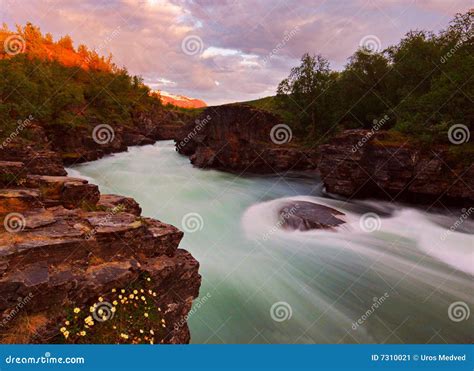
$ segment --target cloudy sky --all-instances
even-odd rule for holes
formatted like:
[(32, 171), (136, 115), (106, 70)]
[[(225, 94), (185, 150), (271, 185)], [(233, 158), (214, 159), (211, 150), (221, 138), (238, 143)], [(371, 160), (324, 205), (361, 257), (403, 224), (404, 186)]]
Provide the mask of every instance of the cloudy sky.
[(471, 0), (231, 0), (1, 0), (0, 20), (12, 27), (16, 24), (24, 24), (28, 21), (40, 26), (43, 32), (51, 32), (56, 38), (69, 33), (77, 44), (83, 43), (103, 54), (113, 53), (115, 64), (126, 66), (131, 73), (141, 75), (151, 87), (174, 93), (203, 99), (210, 104), (247, 100), (272, 95), (280, 80), (287, 76), (291, 67), (296, 66), (303, 52), (320, 53), (329, 59), (333, 68), (340, 69), (361, 43), (377, 48), (383, 48), (395, 43), (410, 29), (438, 30), (445, 27), (456, 12), (463, 12), (474, 6)]

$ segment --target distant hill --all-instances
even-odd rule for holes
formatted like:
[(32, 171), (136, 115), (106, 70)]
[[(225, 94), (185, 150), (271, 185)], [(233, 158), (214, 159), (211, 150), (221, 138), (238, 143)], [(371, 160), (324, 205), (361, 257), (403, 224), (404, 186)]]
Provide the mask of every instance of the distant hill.
[(181, 95), (175, 95), (167, 92), (161, 91), (154, 91), (154, 93), (158, 94), (164, 106), (165, 105), (170, 104), (178, 107), (187, 108), (198, 108), (207, 107), (207, 105), (204, 101), (199, 99), (191, 98)]

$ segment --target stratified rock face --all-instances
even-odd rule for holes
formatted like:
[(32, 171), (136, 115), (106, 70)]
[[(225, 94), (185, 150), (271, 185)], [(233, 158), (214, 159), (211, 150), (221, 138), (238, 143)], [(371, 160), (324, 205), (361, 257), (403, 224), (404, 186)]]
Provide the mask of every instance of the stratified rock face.
[[(0, 161), (9, 162), (22, 162), (24, 169), (23, 173), (17, 172), (14, 174), (19, 175), (28, 173), (32, 174), (47, 175), (66, 175), (61, 158), (56, 152), (52, 150), (51, 144), (47, 138), (42, 127), (36, 124), (31, 124), (27, 129), (30, 141), (24, 140), (18, 136), (11, 140), (4, 141), (0, 149)], [(9, 176), (4, 173), (2, 177), (2, 184), (9, 183), (11, 179), (5, 179)]]
[(347, 130), (335, 138), (328, 144), (320, 147), (320, 159), (319, 168), (322, 179), (328, 192), (350, 197), (356, 196), (367, 197), (381, 197), (393, 200), (409, 200), (415, 202), (431, 202), (444, 199), (455, 202), (460, 201), (474, 200), (474, 167), (472, 162), (469, 166), (452, 163), (449, 159), (447, 147), (438, 147), (428, 150), (422, 150), (408, 144), (400, 145), (384, 145), (383, 139), (386, 134), (382, 131), (374, 134), (366, 130)]
[[(204, 168), (216, 168), (229, 171), (243, 171), (259, 173), (271, 173), (292, 170), (303, 170), (315, 168), (316, 164), (313, 160), (315, 155), (313, 151), (307, 152), (291, 147), (291, 133), (281, 133), (288, 136), (280, 145), (272, 140), (272, 129), (279, 125), (283, 125), (279, 118), (272, 114), (246, 105), (233, 104), (207, 108), (194, 122), (183, 128), (180, 136), (176, 141), (177, 151), (190, 157), (191, 162), (196, 166)], [(282, 139), (277, 136), (277, 140)]]
[(326, 229), (333, 230), (345, 222), (342, 218), (345, 214), (333, 208), (311, 202), (305, 201), (294, 201), (288, 203), (279, 210), (279, 217), (283, 228), (287, 229), (304, 231), (314, 229)]
[(46, 343), (60, 338), (59, 324), (64, 322), (67, 308), (79, 307), (88, 308), (96, 302), (98, 297), (106, 294), (114, 288), (125, 288), (134, 283), (140, 283), (144, 276), (149, 277), (157, 294), (154, 304), (163, 309), (163, 319), (168, 326), (156, 342), (171, 343), (187, 343), (191, 339), (186, 319), (194, 298), (198, 297), (201, 278), (198, 272), (199, 264), (187, 251), (177, 248), (184, 234), (176, 228), (153, 219), (140, 217), (141, 209), (133, 199), (115, 195), (100, 195), (97, 187), (83, 179), (60, 176), (29, 174), (24, 163), (2, 161), (0, 167), (3, 184), (12, 188), (0, 188), (0, 342), (21, 342)]

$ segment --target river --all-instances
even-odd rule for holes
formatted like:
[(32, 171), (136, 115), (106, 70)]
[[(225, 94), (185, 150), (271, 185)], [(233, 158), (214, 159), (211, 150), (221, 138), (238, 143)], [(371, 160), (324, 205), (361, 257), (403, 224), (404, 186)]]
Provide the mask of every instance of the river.
[[(189, 317), (192, 343), (448, 343), (473, 342), (473, 315), (469, 313), (474, 306), (473, 296), (474, 254), (474, 222), (463, 217), (469, 209), (427, 213), (416, 207), (379, 201), (344, 201), (324, 196), (320, 182), (315, 178), (264, 176), (244, 177), (219, 171), (194, 168), (186, 157), (176, 154), (172, 141), (163, 141), (149, 146), (131, 147), (128, 151), (68, 169), (69, 175), (84, 177), (99, 186), (101, 193), (113, 193), (133, 197), (140, 203), (144, 215), (172, 224), (186, 232), (180, 247), (189, 250), (201, 264), (200, 271), (203, 278), (200, 294)], [(345, 213), (346, 223), (336, 231), (289, 232), (278, 227), (277, 211), (289, 198), (315, 202), (335, 208)]]

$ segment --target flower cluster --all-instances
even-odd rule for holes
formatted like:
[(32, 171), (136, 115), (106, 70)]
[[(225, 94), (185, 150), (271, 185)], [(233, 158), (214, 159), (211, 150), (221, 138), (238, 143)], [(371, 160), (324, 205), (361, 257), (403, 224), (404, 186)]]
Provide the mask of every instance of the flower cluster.
[(96, 302), (87, 308), (75, 307), (69, 312), (65, 321), (61, 326), (60, 331), (65, 342), (72, 343), (129, 343), (136, 344), (147, 343), (151, 344), (162, 343), (166, 333), (166, 321), (161, 309), (157, 304), (159, 297), (151, 287), (151, 278), (146, 278), (138, 285), (134, 284), (130, 287), (120, 289), (114, 288), (108, 293), (98, 297)]

